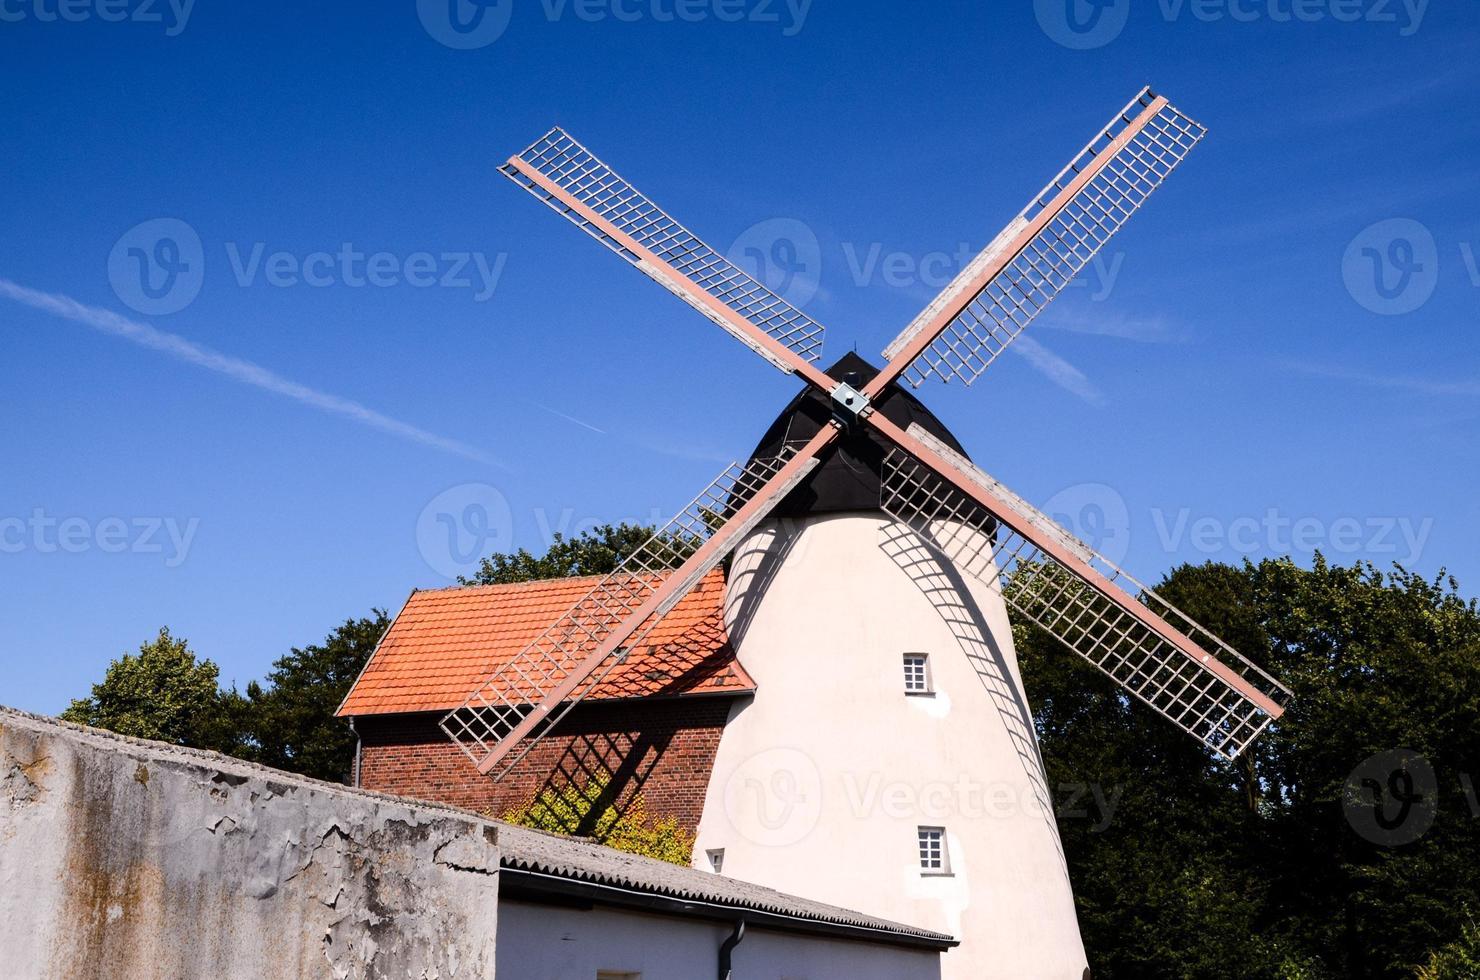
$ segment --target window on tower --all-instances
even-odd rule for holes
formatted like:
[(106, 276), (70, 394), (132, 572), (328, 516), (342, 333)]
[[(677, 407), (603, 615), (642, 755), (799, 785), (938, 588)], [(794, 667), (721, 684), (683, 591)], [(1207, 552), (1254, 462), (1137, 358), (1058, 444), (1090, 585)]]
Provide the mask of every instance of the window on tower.
[(951, 875), (945, 828), (941, 827), (921, 826), (918, 830), (918, 849), (921, 874), (928, 876)]
[(903, 658), (904, 680), (904, 690), (907, 695), (929, 695), (934, 694), (927, 653), (906, 653)]

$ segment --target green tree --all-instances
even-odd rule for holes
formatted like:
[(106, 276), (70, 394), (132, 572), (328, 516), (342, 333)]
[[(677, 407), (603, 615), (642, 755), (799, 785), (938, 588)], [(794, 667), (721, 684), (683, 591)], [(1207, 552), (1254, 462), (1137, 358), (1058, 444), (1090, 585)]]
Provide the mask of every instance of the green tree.
[(1480, 975), (1480, 925), (1469, 915), (1463, 927), (1461, 934), (1455, 941), (1436, 951), (1429, 960), (1416, 974), (1416, 980), (1472, 980)]
[[(524, 549), (511, 553), (496, 553), (482, 560), (480, 569), (474, 577), (459, 579), (463, 585), (483, 585), (506, 584), (535, 580), (610, 573), (623, 560), (637, 551), (656, 534), (655, 527), (623, 523), (615, 525), (607, 524), (569, 539), (558, 532), (554, 534), (552, 544), (543, 555), (536, 556)], [(690, 545), (669, 549), (680, 560), (693, 550)], [(664, 564), (677, 564), (672, 559)]]
[(218, 686), (218, 667), (210, 660), (198, 660), (185, 639), (173, 637), (168, 628), (162, 628), (155, 639), (141, 645), (137, 654), (125, 654), (108, 666), (103, 681), (93, 686), (91, 696), (73, 701), (61, 716), (65, 720), (106, 729), (129, 736), (205, 748), (234, 747), (235, 742), (222, 715), (222, 699)]
[[(1236, 763), (1224, 763), (1037, 629), (1017, 627), (1018, 651), (1052, 786), (1097, 782), (1105, 795), (1121, 792), (1114, 819), (1107, 828), (1092, 820), (1060, 817), (1085, 939), (1097, 977), (1407, 977), (1462, 930), (1461, 908), (1475, 905), (1480, 882), (1463, 870), (1480, 866), (1480, 839), (1458, 776), (1480, 756), (1480, 613), (1447, 577), (1429, 581), (1400, 568), (1386, 575), (1367, 563), (1335, 568), (1318, 556), (1308, 570), (1284, 559), (1232, 567), (1214, 564), (1178, 567), (1157, 591), (1292, 687), (1292, 708)], [(1397, 747), (1422, 753), (1439, 776), (1438, 818), (1419, 839), (1396, 847), (1358, 834), (1343, 807), (1347, 779), (1363, 760)]]
[(244, 696), (233, 694), (232, 709), (242, 730), (243, 755), (262, 764), (329, 781), (342, 781), (351, 773), (356, 739), (344, 720), (334, 715), (391, 623), (384, 610), (375, 609), (372, 616), (348, 620), (327, 635), (322, 643), (295, 649), (275, 662), (264, 683), (249, 682)]

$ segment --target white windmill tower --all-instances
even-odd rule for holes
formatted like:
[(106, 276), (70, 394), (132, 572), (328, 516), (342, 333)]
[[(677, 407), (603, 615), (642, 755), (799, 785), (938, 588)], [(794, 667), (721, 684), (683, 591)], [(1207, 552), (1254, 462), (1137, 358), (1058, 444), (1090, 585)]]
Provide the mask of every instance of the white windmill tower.
[(1233, 759), (1285, 708), (1287, 689), (968, 461), (943, 428), (897, 382), (974, 380), (1080, 271), (1201, 139), (1206, 131), (1148, 88), (1133, 99), (887, 349), (882, 370), (848, 358), (829, 373), (815, 367), (823, 328), (716, 253), (558, 128), (509, 160), (502, 172), (807, 387), (746, 465), (732, 465), (650, 541), (442, 722), (483, 773), (501, 776), (583, 698), (703, 575), (731, 555), (726, 612), (737, 654), (758, 684), (754, 699), (736, 707), (723, 734), (699, 831), (696, 864), (723, 850), (724, 873), (956, 935), (963, 943), (943, 963), (946, 977), (1081, 977), (1087, 964), (1008, 624), (1008, 608), (1042, 628), (1213, 751)]

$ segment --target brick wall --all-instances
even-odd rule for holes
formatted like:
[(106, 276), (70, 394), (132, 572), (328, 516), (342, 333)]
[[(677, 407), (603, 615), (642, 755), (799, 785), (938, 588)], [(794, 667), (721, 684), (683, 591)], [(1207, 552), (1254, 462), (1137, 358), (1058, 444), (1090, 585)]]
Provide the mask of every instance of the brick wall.
[(674, 817), (691, 832), (697, 827), (721, 733), (732, 702), (730, 697), (691, 697), (580, 704), (500, 782), (479, 774), (467, 756), (436, 725), (442, 713), (361, 716), (354, 720), (361, 739), (360, 785), (368, 789), (448, 804), (497, 816), (531, 801), (542, 789), (585, 784), (593, 774), (609, 777), (609, 791), (621, 807), (640, 794), (651, 817)]

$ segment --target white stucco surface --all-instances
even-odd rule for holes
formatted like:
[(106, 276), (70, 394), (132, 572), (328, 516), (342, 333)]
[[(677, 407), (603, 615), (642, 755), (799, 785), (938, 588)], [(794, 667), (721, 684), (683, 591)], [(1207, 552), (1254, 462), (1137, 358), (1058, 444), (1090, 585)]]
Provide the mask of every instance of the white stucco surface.
[[(611, 909), (570, 909), (505, 900), (499, 914), (500, 976), (522, 980), (594, 980), (599, 971), (640, 974), (642, 980), (691, 980), (716, 976), (719, 948), (732, 931), (729, 926)], [(937, 980), (940, 976), (940, 953), (821, 938), (750, 928), (731, 956), (736, 980)]]
[(494, 977), (499, 861), (495, 825), (465, 814), (335, 787), (215, 755), (133, 740), (0, 709), (0, 975), (9, 980), (64, 978), (287, 980), (294, 978), (396, 977), (417, 980)]
[[(741, 661), (759, 685), (754, 700), (737, 702), (722, 738), (695, 849), (697, 867), (707, 865), (706, 852), (723, 848), (725, 874), (953, 935), (963, 943), (943, 956), (943, 977), (973, 980), (999, 977), (1080, 980), (1087, 968), (1059, 839), (1001, 598), (984, 582), (941, 563), (915, 535), (879, 514), (854, 514), (765, 524), (735, 553), (725, 611)], [(917, 827), (947, 828), (951, 875), (922, 876), (917, 851)], [(902, 657), (907, 651), (928, 653), (936, 695), (916, 698), (904, 694)]]

